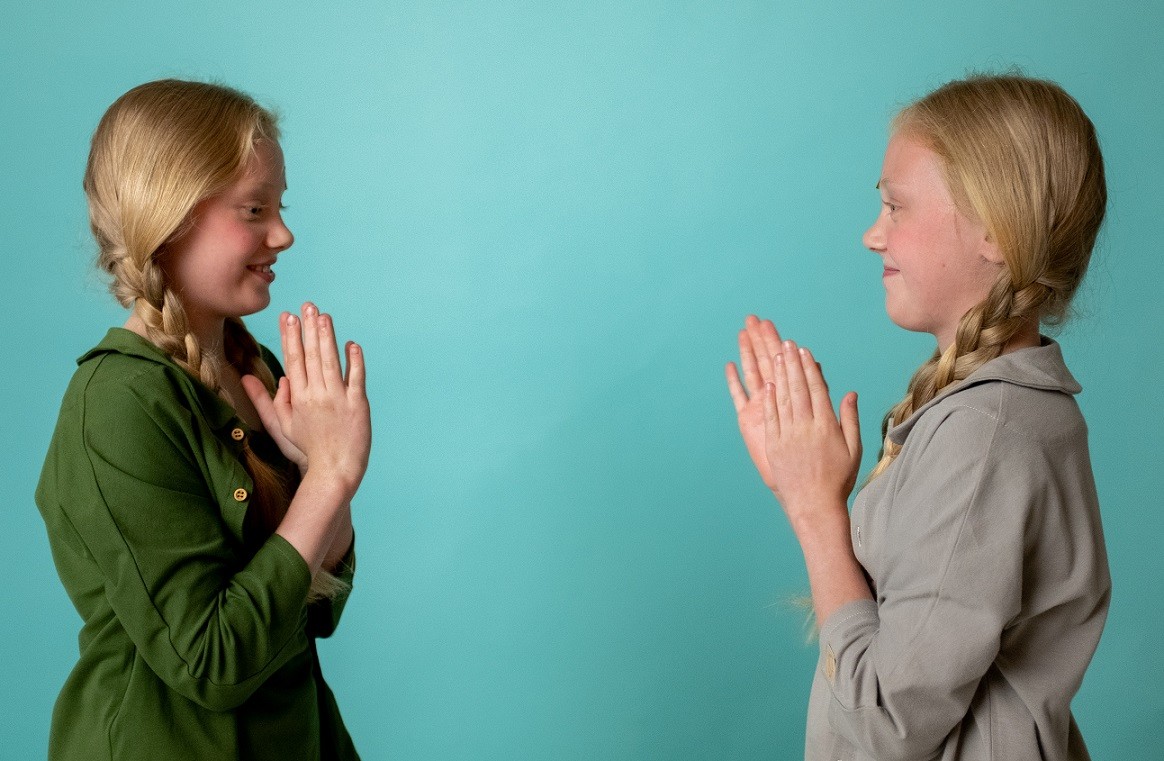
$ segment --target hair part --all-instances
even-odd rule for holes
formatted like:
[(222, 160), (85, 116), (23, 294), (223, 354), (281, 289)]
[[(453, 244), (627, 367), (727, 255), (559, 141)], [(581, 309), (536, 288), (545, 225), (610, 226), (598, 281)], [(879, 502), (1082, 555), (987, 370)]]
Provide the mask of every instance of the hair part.
[(960, 212), (984, 225), (990, 240), (996, 245), (1005, 263), (986, 298), (962, 316), (953, 342), (943, 351), (938, 351), (914, 373), (904, 398), (888, 412), (883, 422), (882, 456), (869, 477), (877, 477), (894, 460), (900, 448), (885, 434), (945, 390), (1001, 354), (1009, 341), (1030, 323), (1054, 325), (1065, 321), (1073, 298), (1085, 274), (1106, 210), (1106, 188), (1102, 155), (1093, 124), (1073, 98), (1054, 82), (1014, 74), (973, 76), (948, 83), (903, 109), (892, 122), (893, 131), (919, 139), (941, 159), (947, 185)]
[[(260, 140), (278, 141), (277, 116), (240, 91), (219, 84), (167, 79), (146, 83), (129, 90), (108, 107), (93, 136), (83, 184), (88, 204), (91, 229), (98, 245), (97, 265), (110, 276), (110, 289), (121, 305), (132, 309), (145, 326), (147, 337), (193, 377), (220, 394), (222, 368), (211, 352), (206, 352), (189, 327), (184, 306), (167, 281), (160, 259), (165, 255), (166, 244), (189, 230), (197, 203), (222, 192), (242, 175)], [(262, 525), (272, 532), (285, 515), (294, 487), (274, 468), (246, 446), (243, 461), (255, 484), (252, 501)], [(273, 395), (276, 389), (274, 377), (262, 358), (258, 344), (239, 318), (226, 322), (223, 349), (228, 362), (241, 375), (250, 373), (260, 378)], [(311, 597), (333, 597), (347, 586), (322, 571), (312, 583)]]

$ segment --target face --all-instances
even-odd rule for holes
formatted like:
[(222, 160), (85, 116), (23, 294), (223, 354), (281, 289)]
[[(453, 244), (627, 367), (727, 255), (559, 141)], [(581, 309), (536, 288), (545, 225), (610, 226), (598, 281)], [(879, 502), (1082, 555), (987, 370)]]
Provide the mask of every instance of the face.
[(198, 203), (192, 212), (192, 225), (181, 236), (167, 244), (159, 260), (171, 287), (179, 296), (195, 333), (211, 336), (221, 332), (223, 321), (229, 317), (239, 317), (260, 311), (270, 303), (269, 288), (275, 277), (273, 267), (279, 254), (292, 244), (293, 236), (281, 218), (281, 200), (286, 184), (282, 151), (277, 143), (264, 140), (258, 142), (241, 176), (222, 192)]
[(878, 187), (881, 193), (882, 207), (879, 216), (862, 238), (865, 246), (881, 257), (884, 266), (882, 279), (886, 294), (886, 311), (894, 323), (906, 329), (934, 334), (943, 351), (954, 339), (960, 318), (985, 298), (1004, 264), (996, 246), (989, 241), (984, 225), (958, 211), (945, 180), (941, 159), (918, 139), (900, 131), (889, 142)]

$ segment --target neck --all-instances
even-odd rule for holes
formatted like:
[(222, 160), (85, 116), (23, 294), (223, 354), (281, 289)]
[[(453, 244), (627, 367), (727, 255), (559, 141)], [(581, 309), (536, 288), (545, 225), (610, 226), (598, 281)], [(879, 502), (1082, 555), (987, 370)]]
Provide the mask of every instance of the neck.
[[(1039, 323), (1037, 319), (1033, 319), (1026, 321), (1019, 329), (1002, 347), (1000, 354), (1006, 354), (1020, 349), (1036, 347), (1040, 345), (1041, 341), (1039, 330)], [(938, 350), (943, 353), (953, 342), (953, 336), (946, 337), (934, 335), (938, 342)]]
[(1039, 331), (1039, 324), (1037, 320), (1031, 320), (1026, 323), (1003, 347), (1001, 354), (1006, 354), (1020, 349), (1036, 347), (1040, 345), (1041, 341)]

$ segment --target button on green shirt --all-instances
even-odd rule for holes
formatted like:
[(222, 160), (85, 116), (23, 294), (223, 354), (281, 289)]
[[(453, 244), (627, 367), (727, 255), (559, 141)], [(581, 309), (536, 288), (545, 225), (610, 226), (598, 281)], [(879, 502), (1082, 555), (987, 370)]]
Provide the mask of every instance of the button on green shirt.
[[(146, 340), (128, 330), (111, 329), (102, 343), (82, 357), (65, 396), (36, 494), (59, 575), (84, 624), (79, 636), (80, 658), (60, 694), (52, 716), (50, 759), (95, 761), (100, 760), (357, 759), (333, 697), (321, 675), (314, 640), (333, 633), (346, 598), (308, 605), (305, 601), (311, 578), (305, 561), (284, 538), (255, 529), (256, 522), (245, 520), (253, 484), (242, 463), (242, 448), (251, 437), (257, 453), (270, 439), (249, 429), (223, 401)], [(353, 563), (350, 555), (342, 577), (350, 582)], [(263, 354), (278, 375), (278, 363), (267, 353)]]

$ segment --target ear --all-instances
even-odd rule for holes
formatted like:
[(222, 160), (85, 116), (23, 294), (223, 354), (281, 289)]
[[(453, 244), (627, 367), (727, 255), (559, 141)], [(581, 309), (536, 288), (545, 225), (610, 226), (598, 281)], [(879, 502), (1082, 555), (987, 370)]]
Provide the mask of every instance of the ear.
[(998, 246), (989, 232), (984, 230), (982, 239), (979, 248), (979, 252), (983, 259), (995, 265), (1001, 265), (1005, 264), (1004, 258)]

